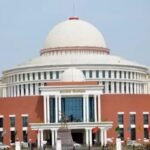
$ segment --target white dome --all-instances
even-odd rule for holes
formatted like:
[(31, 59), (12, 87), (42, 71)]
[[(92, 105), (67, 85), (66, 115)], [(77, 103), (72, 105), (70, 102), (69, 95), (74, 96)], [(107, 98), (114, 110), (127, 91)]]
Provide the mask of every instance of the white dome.
[(61, 81), (66, 82), (78, 82), (85, 81), (85, 78), (83, 73), (81, 73), (83, 72), (79, 70), (74, 68), (70, 68), (68, 69), (63, 73), (61, 77)]
[(102, 34), (92, 25), (87, 22), (78, 19), (78, 18), (74, 18), (60, 23), (53, 28), (49, 33), (47, 38), (43, 49), (54, 48), (61, 47), (65, 47), (84, 46), (97, 47), (101, 47), (106, 48), (106, 44)]

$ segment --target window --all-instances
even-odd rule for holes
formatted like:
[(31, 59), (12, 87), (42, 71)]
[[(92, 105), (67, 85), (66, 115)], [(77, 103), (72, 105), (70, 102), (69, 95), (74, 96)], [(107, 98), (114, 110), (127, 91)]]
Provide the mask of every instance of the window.
[(3, 128), (3, 117), (1, 117), (0, 120), (0, 128)]
[(10, 127), (15, 127), (15, 117), (10, 117)]
[(41, 78), (41, 74), (42, 73), (38, 72), (38, 77), (39, 81)]
[(86, 76), (86, 71), (84, 69), (83, 72), (84, 76)]
[(132, 137), (129, 139), (134, 140), (136, 140), (136, 132), (135, 128), (131, 128), (130, 134), (132, 134), (130, 136)]
[(17, 80), (17, 75), (15, 75), (15, 83)]
[(131, 73), (129, 71), (128, 73), (128, 77), (130, 80), (131, 76)]
[(25, 74), (23, 74), (23, 81), (25, 81)]
[(99, 72), (100, 71), (96, 70), (96, 78), (99, 78)]
[(10, 135), (11, 133), (11, 143), (15, 143), (15, 141), (16, 131), (11, 131)]
[(144, 128), (144, 137), (145, 139), (149, 139), (149, 130), (148, 132), (149, 129), (148, 128)]
[(123, 114), (118, 114), (118, 124), (123, 124), (124, 120), (123, 122)]
[(130, 124), (135, 124), (135, 114), (130, 114)]
[(120, 140), (124, 140), (124, 129), (123, 128), (119, 128), (119, 137), (122, 139)]
[(126, 80), (126, 72), (124, 72), (124, 77)]
[(108, 78), (111, 78), (111, 71), (109, 69), (108, 74)]
[(50, 79), (53, 79), (53, 72), (50, 72)]
[(94, 122), (94, 98), (95, 97), (91, 96), (89, 98), (88, 104), (89, 102), (89, 120), (90, 122)]
[(120, 80), (122, 77), (122, 73), (123, 72), (119, 71), (119, 76)]
[(21, 123), (23, 123), (23, 127), (28, 127), (28, 117), (27, 116), (23, 116), (22, 119), (23, 122)]
[[(68, 122), (82, 122), (83, 120), (83, 98), (81, 97), (64, 97), (62, 98), (61, 109), (64, 114), (68, 119)], [(92, 117), (93, 114), (93, 108), (92, 110), (90, 106), (89, 108), (89, 114), (90, 112)], [(89, 105), (89, 100), (88, 103)]]
[(148, 122), (148, 114), (143, 114), (143, 120), (144, 124), (148, 124), (149, 120)]
[(44, 72), (44, 78), (46, 81), (46, 72)]
[(108, 86), (109, 93), (111, 93), (111, 81), (110, 83), (109, 81)]
[(92, 78), (92, 71), (90, 69), (89, 73), (89, 77)]
[(117, 76), (117, 72), (115, 70), (114, 72), (114, 78), (118, 77)]
[(114, 93), (118, 92), (117, 91), (117, 85), (115, 81), (114, 83)]
[(30, 74), (28, 72), (27, 76), (28, 82), (30, 79)]
[(56, 79), (59, 79), (59, 73), (60, 72), (56, 71)]
[(19, 81), (21, 81), (21, 75), (19, 73)]
[(35, 79), (35, 73), (32, 73), (32, 77), (34, 81)]
[(23, 142), (28, 142), (28, 136), (27, 131), (23, 131)]
[(105, 71), (103, 69), (102, 73), (102, 77), (105, 78)]
[(3, 132), (4, 131), (0, 131), (0, 141), (2, 144), (3, 140), (3, 134), (2, 136)]

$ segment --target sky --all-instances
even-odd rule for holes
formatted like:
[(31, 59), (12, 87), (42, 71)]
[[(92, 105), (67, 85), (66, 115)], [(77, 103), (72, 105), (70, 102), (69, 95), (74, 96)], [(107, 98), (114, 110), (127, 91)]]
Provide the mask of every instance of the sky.
[(45, 40), (49, 31), (58, 23), (67, 19), (71, 16), (77, 16), (81, 19), (89, 22), (98, 28), (103, 35), (108, 47), (110, 50), (112, 55), (117, 55), (144, 65), (150, 66), (150, 4), (150, 0), (0, 0), (0, 75), (3, 70), (14, 68), (17, 64), (21, 64), (39, 55), (39, 51), (42, 49)]

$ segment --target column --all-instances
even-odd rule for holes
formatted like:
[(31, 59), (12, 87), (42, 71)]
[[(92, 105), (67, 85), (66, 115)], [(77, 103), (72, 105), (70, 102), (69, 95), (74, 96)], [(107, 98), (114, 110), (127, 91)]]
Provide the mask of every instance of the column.
[(37, 146), (39, 150), (40, 148), (40, 142), (41, 144), (40, 139), (40, 130), (38, 130), (37, 139)]
[(114, 82), (111, 82), (111, 93), (114, 94)]
[(54, 137), (54, 130), (51, 130), (52, 140), (52, 146), (53, 148), (55, 144)]
[(91, 147), (92, 145), (92, 129), (89, 129), (89, 143)]
[(46, 98), (47, 98), (45, 94), (44, 96), (44, 123), (47, 123), (47, 113), (46, 104), (47, 106), (46, 102)]
[(41, 147), (43, 150), (43, 130), (41, 130)]
[(106, 87), (105, 92), (107, 95), (109, 92), (108, 88), (109, 90), (109, 83), (107, 82), (105, 82), (105, 89)]
[(30, 94), (32, 97), (33, 93), (33, 84), (30, 84)]
[(135, 82), (134, 85), (134, 94), (137, 94), (137, 87)]
[(134, 84), (130, 83), (130, 94), (133, 94), (133, 85)]
[(97, 122), (97, 95), (94, 95), (94, 121)]
[(58, 123), (58, 105), (57, 96), (55, 96), (55, 123)]
[(55, 138), (54, 137), (55, 142), (54, 140), (55, 145), (56, 145), (58, 133), (57, 135), (57, 129), (54, 130)]
[(17, 85), (17, 96), (20, 96), (20, 90), (19, 92), (20, 88), (19, 90), (19, 85)]
[(10, 89), (11, 87), (11, 91), (10, 94), (11, 92), (10, 97), (13, 97), (13, 87), (11, 85)]
[(129, 83), (126, 83), (126, 94), (129, 94)]
[(89, 122), (89, 97), (90, 96), (86, 95), (86, 107), (87, 111), (86, 114), (87, 116), (86, 115), (87, 120), (85, 121)]
[(101, 129), (100, 132), (101, 144), (102, 147), (104, 144), (104, 138), (103, 129)]
[(47, 123), (50, 123), (50, 96), (46, 96), (47, 98), (46, 97), (47, 101)]
[(61, 121), (62, 114), (61, 109), (61, 95), (58, 96), (58, 102), (59, 108), (58, 112), (60, 113), (58, 113), (59, 117), (59, 121)]
[(39, 94), (39, 90), (37, 89), (39, 89), (38, 84), (37, 82), (35, 85), (35, 95), (38, 95)]
[(124, 82), (121, 83), (121, 89), (123, 95), (124, 93)]
[(29, 91), (28, 84), (25, 85), (26, 90), (26, 94), (24, 95), (29, 96)]
[(104, 144), (106, 147), (107, 141), (107, 130), (105, 128), (104, 133)]
[(24, 96), (23, 84), (22, 86), (21, 84), (21, 96)]
[(119, 82), (116, 82), (116, 92), (117, 94), (121, 93), (119, 89)]
[(86, 122), (86, 97), (87, 96), (83, 95), (83, 122)]
[(16, 85), (14, 85), (14, 97), (16, 97)]
[(98, 122), (101, 122), (101, 98), (99, 94), (98, 97)]
[(88, 129), (85, 129), (86, 135), (86, 144), (88, 147), (89, 144), (89, 140)]

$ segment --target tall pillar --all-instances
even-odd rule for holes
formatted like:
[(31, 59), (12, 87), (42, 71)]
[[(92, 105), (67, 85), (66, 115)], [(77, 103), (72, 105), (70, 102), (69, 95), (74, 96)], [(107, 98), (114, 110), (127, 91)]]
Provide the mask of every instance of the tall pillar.
[(86, 144), (88, 147), (89, 143), (89, 138), (88, 129), (85, 129), (86, 135)]
[(58, 103), (57, 96), (55, 96), (55, 123), (58, 123)]
[(114, 82), (111, 82), (111, 93), (114, 94)]
[(86, 115), (87, 120), (85, 121), (89, 122), (89, 96), (87, 94), (86, 99), (86, 107), (87, 111), (86, 113), (87, 117)]
[(36, 83), (35, 86), (35, 95), (38, 95), (39, 94), (39, 90), (38, 83)]
[(41, 147), (43, 150), (43, 130), (41, 130)]
[(105, 82), (105, 89), (106, 87), (105, 93), (108, 94), (109, 92), (109, 83), (107, 82)]
[(134, 94), (137, 94), (137, 85), (138, 84), (134, 83)]
[(94, 121), (97, 122), (97, 95), (94, 95)]
[(86, 122), (86, 97), (87, 96), (83, 95), (83, 122)]
[(116, 92), (117, 94), (121, 93), (120, 89), (119, 88), (119, 82), (116, 82)]
[(25, 85), (26, 90), (24, 91), (26, 91), (25, 95), (28, 96), (29, 96), (29, 91), (28, 84)]
[(16, 97), (16, 85), (14, 85), (14, 97)]
[(59, 121), (61, 121), (62, 114), (61, 109), (61, 95), (59, 95), (58, 98), (58, 103), (59, 107), (58, 105), (59, 109), (58, 111)]
[(47, 123), (50, 123), (50, 96), (47, 96)]
[(100, 132), (101, 144), (102, 147), (104, 144), (104, 136), (103, 129), (101, 129)]
[(89, 143), (91, 147), (92, 145), (92, 129), (89, 129)]
[(54, 142), (56, 146), (56, 144), (58, 135), (57, 130), (56, 128), (54, 131), (55, 136), (54, 140), (56, 140)]
[(40, 138), (40, 130), (38, 130), (37, 139), (37, 146), (39, 150), (40, 148), (41, 143)]
[(52, 140), (52, 146), (53, 148), (55, 144), (54, 137), (54, 130), (51, 130)]
[(104, 133), (104, 144), (106, 147), (107, 143), (107, 130), (105, 128)]
[(33, 93), (33, 84), (30, 84), (30, 94), (32, 97)]
[(124, 88), (125, 84), (124, 86), (124, 82), (121, 83), (121, 90), (123, 95), (125, 93)]
[(133, 94), (133, 85), (134, 84), (130, 83), (130, 94)]
[(126, 94), (129, 94), (129, 83), (126, 83)]
[(24, 92), (23, 85), (21, 85), (21, 96), (24, 96)]
[(20, 96), (20, 92), (19, 85), (17, 85), (17, 96)]
[(47, 97), (48, 96), (44, 95), (44, 123), (47, 123), (47, 110), (46, 105), (47, 107), (46, 100), (47, 102)]
[(98, 97), (98, 122), (101, 122), (101, 98), (99, 94)]

